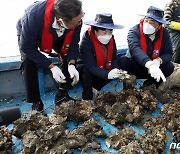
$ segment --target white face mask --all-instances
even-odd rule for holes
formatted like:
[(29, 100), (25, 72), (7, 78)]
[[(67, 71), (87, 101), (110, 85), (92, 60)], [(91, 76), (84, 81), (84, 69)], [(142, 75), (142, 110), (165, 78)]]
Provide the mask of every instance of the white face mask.
[(65, 28), (65, 29), (69, 29), (65, 24), (62, 19), (60, 19), (61, 23), (61, 26)]
[(155, 29), (151, 24), (147, 23), (143, 23), (143, 33), (145, 34), (149, 34), (150, 35), (154, 33), (155, 33)]
[(99, 41), (103, 44), (108, 44), (108, 43), (112, 37), (112, 35), (100, 35), (97, 37)]

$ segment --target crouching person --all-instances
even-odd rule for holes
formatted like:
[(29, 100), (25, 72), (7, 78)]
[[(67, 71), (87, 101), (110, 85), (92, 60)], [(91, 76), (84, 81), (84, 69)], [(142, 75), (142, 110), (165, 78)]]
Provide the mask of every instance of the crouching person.
[(163, 11), (158, 8), (151, 6), (147, 9), (147, 14), (143, 15), (144, 17), (139, 23), (129, 30), (127, 38), (128, 42), (128, 48), (129, 48), (127, 53), (126, 56), (124, 56), (120, 57), (118, 62), (121, 67), (125, 70), (137, 76), (137, 78), (142, 79), (149, 79), (145, 82), (146, 86), (154, 83), (158, 87), (162, 81), (166, 82), (166, 77), (170, 76), (173, 72), (174, 68), (174, 66), (171, 62), (172, 54), (172, 46), (169, 34), (167, 30), (163, 27), (163, 24), (169, 24), (169, 22), (164, 20), (163, 17)]
[[(19, 46), (22, 57), (22, 69), (24, 77), (27, 94), (27, 101), (32, 104), (32, 109), (34, 110), (43, 111), (43, 103), (40, 97), (38, 82), (38, 68), (48, 68), (52, 73), (54, 79), (59, 85), (59, 91), (55, 97), (55, 104), (58, 104), (64, 101), (67, 101), (71, 99), (68, 94), (67, 91), (78, 82), (79, 78), (79, 74), (75, 66), (76, 60), (78, 56), (79, 52), (79, 48), (78, 44), (80, 39), (80, 33), (82, 25), (82, 19), (84, 15), (82, 11), (82, 2), (78, 0), (49, 0), (45, 1), (41, 1), (37, 2), (30, 6), (28, 8), (25, 12), (25, 15), (18, 21), (17, 25)], [(52, 63), (42, 52), (52, 55), (52, 49), (55, 51), (55, 55), (60, 58), (62, 63), (62, 67), (60, 68)]]
[(94, 89), (99, 90), (109, 82), (113, 79), (118, 78), (120, 78), (125, 71), (123, 72), (118, 65), (117, 60), (117, 53), (116, 44), (113, 35), (113, 29), (122, 29), (123, 27), (122, 25), (118, 25), (113, 23), (112, 15), (107, 13), (108, 14), (97, 14), (95, 20), (93, 21), (89, 21), (85, 22), (86, 25), (90, 25), (90, 26), (86, 32), (85, 32), (80, 45), (80, 55), (84, 63), (84, 65), (82, 71), (82, 88), (83, 86), (82, 99), (85, 100), (92, 100), (93, 98), (93, 87)]

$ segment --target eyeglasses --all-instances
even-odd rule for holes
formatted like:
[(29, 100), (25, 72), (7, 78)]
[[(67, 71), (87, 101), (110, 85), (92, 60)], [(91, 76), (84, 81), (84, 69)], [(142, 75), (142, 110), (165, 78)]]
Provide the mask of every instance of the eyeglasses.
[(75, 27), (80, 26), (78, 25), (82, 24), (82, 19), (80, 20), (76, 23), (70, 23), (69, 21), (69, 24), (73, 25)]
[[(72, 27), (76, 27), (80, 25), (81, 23), (82, 25), (82, 21), (84, 17), (85, 13), (83, 11), (82, 13), (82, 17), (80, 18), (81, 19), (75, 22), (71, 21), (66, 23), (69, 23), (67, 24), (74, 26)], [(75, 20), (75, 19), (76, 18), (72, 19)]]

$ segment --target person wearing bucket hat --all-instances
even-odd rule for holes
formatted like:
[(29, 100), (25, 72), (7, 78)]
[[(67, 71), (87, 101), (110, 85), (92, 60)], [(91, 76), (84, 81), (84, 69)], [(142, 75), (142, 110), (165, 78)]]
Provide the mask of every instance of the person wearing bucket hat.
[(164, 9), (164, 19), (168, 20), (171, 24), (167, 26), (170, 36), (173, 48), (173, 56), (172, 60), (173, 62), (178, 63), (180, 64), (180, 0), (172, 0), (168, 3), (167, 3)]
[(95, 20), (91, 21), (87, 21), (83, 23), (90, 26), (86, 32), (84, 34), (82, 40), (80, 44), (80, 54), (81, 58), (83, 61), (84, 65), (82, 71), (82, 88), (83, 86), (82, 99), (85, 100), (92, 100), (93, 98), (93, 94), (92, 89), (94, 88), (97, 90), (99, 90), (104, 86), (111, 80), (115, 78), (120, 78), (125, 74), (128, 72), (119, 69), (121, 68), (118, 65), (116, 52), (117, 52), (115, 40), (113, 34), (113, 29), (122, 29), (124, 26), (116, 24), (115, 25), (112, 18), (112, 14), (108, 13), (102, 13), (100, 14), (96, 14)]
[(147, 79), (144, 84), (148, 85), (154, 83), (158, 87), (162, 81), (164, 82), (166, 81), (166, 77), (170, 76), (173, 72), (174, 68), (174, 66), (171, 62), (172, 54), (172, 46), (168, 31), (163, 26), (163, 24), (169, 24), (169, 22), (163, 19), (163, 10), (160, 9), (153, 6), (150, 6), (147, 11), (147, 13), (143, 15), (145, 17), (139, 21), (141, 22), (130, 29), (127, 36), (128, 44), (128, 49), (126, 55), (119, 58), (118, 62), (121, 67), (125, 70), (137, 76), (137, 78), (142, 79)]

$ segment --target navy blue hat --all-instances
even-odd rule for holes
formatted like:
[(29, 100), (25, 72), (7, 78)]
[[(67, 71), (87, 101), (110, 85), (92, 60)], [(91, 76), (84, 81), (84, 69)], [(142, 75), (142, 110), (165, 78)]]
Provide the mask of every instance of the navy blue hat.
[(92, 26), (94, 26), (107, 29), (121, 29), (125, 27), (122, 25), (120, 25), (114, 24), (112, 17), (112, 14), (108, 13), (103, 13), (101, 14), (96, 14), (95, 20), (93, 21), (88, 21), (84, 22), (84, 24)]
[(149, 17), (160, 23), (165, 24), (170, 24), (170, 22), (163, 19), (164, 13), (164, 11), (156, 7), (152, 6), (151, 5), (148, 9), (146, 14), (142, 15), (139, 16), (142, 16)]

